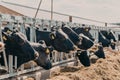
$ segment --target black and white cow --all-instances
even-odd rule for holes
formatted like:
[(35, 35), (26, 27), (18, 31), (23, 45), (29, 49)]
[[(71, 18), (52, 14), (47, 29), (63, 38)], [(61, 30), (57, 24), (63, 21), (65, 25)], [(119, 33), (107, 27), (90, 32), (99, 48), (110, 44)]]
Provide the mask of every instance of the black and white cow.
[(87, 67), (90, 66), (90, 60), (88, 55), (88, 51), (86, 50), (82, 50), (84, 51), (80, 50), (78, 51), (77, 51), (76, 55), (81, 63), (85, 66)]
[[(37, 29), (36, 30), (36, 38), (38, 43), (39, 41), (40, 40), (44, 40), (47, 46), (53, 46), (55, 50), (59, 51), (60, 52), (67, 52), (68, 53), (70, 51), (75, 49), (75, 45), (73, 43), (65, 33), (60, 29), (57, 30), (53, 32), (47, 31), (41, 31)], [(30, 35), (29, 37), (30, 32), (30, 28), (28, 26), (26, 29), (26, 32), (28, 40), (30, 40)]]
[[(90, 33), (89, 35), (91, 36), (87, 37), (89, 36), (85, 34), (88, 34), (84, 31), (83, 31), (79, 34), (78, 34), (73, 30), (70, 28), (66, 27), (62, 27), (62, 29), (69, 37), (73, 42), (76, 46), (77, 45), (78, 48), (86, 50), (93, 46), (94, 44), (92, 40), (91, 39), (92, 37)], [(83, 35), (83, 33), (84, 33), (84, 34)], [(88, 44), (85, 44), (86, 43)]]
[(108, 31), (104, 30), (99, 31), (105, 36), (105, 38), (109, 40), (110, 42), (109, 47), (110, 45), (112, 49), (115, 49), (115, 45), (117, 44), (115, 44), (117, 40), (115, 36), (115, 33), (111, 30)]
[(110, 40), (107, 39), (101, 32), (102, 31), (99, 31), (98, 38), (98, 42), (101, 43), (103, 47), (109, 47), (110, 43), (111, 44)]
[(82, 33), (83, 34), (93, 41), (95, 40), (93, 37), (90, 32), (91, 28), (89, 27), (74, 27), (72, 28), (78, 35)]
[[(4, 29), (2, 32), (3, 37), (2, 35), (5, 45), (5, 49), (7, 57), (8, 59), (8, 55), (18, 56), (17, 57), (17, 67), (21, 67), (19, 66), (31, 60), (34, 60), (37, 64), (45, 69), (50, 69), (52, 66), (50, 60), (48, 58), (47, 54), (50, 52), (48, 48), (44, 47), (40, 46), (42, 45), (37, 44), (35, 48), (34, 44), (30, 44), (30, 43), (27, 39), (25, 35), (20, 32), (18, 32), (12, 31), (7, 28), (5, 29), (8, 29), (7, 32), (3, 32), (5, 31)], [(1, 58), (0, 62), (3, 66), (4, 65), (3, 60), (3, 58)]]
[[(93, 46), (94, 48), (93, 44), (94, 46), (94, 40), (95, 40), (91, 34), (90, 32), (91, 28), (87, 27), (73, 27), (72, 29), (77, 33), (82, 40), (81, 39), (82, 46), (80, 45), (81, 46), (77, 46), (81, 49), (83, 49), (83, 51), (80, 51), (76, 54), (79, 54), (78, 57), (79, 55), (79, 59), (80, 59), (82, 55), (80, 55), (80, 53), (85, 53), (84, 56), (86, 59), (87, 60), (83, 61), (81, 59), (81, 63), (85, 62), (84, 63), (84, 65), (87, 66), (91, 65), (89, 64), (90, 60), (88, 58), (88, 54), (92, 51), (88, 52), (90, 51), (86, 51)], [(100, 44), (99, 46), (95, 46), (98, 47), (97, 51), (94, 52), (95, 55), (99, 58), (105, 58), (105, 54), (103, 50), (103, 48)], [(86, 64), (87, 65), (85, 65), (85, 64)]]
[(49, 69), (53, 66), (52, 65), (48, 57), (50, 53), (51, 54), (53, 50), (53, 48), (51, 47), (47, 47), (44, 41), (39, 41), (41, 42), (37, 43), (30, 42), (30, 44), (39, 54), (39, 55), (38, 59), (34, 60), (37, 64), (45, 69)]
[[(77, 51), (76, 55), (82, 64), (85, 66), (90, 66), (90, 60), (89, 60), (89, 56), (87, 55), (87, 51), (85, 51), (89, 48), (94, 44), (92, 43), (92, 45), (86, 45), (83, 43), (85, 41), (85, 43), (89, 43), (89, 39), (83, 36), (80, 37), (76, 32), (74, 32), (71, 28), (63, 26), (61, 28), (68, 36), (71, 40), (78, 47), (79, 50)], [(84, 51), (81, 51), (82, 48)], [(86, 42), (86, 41), (88, 41)], [(87, 40), (86, 39), (87, 39)]]

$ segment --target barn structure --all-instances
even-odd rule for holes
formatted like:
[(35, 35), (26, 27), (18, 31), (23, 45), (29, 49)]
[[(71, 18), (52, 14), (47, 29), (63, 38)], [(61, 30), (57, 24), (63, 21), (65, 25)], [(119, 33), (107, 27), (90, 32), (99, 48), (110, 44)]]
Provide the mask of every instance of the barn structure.
[(0, 5), (0, 13), (13, 15), (18, 16), (24, 16), (24, 15), (13, 10), (6, 7), (2, 5)]

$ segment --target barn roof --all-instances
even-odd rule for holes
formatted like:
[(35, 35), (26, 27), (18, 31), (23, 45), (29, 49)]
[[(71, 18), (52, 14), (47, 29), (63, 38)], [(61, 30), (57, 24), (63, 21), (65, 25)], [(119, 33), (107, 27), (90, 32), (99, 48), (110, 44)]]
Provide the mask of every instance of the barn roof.
[(24, 16), (24, 15), (13, 10), (6, 7), (2, 5), (0, 5), (0, 13), (13, 15), (20, 16)]

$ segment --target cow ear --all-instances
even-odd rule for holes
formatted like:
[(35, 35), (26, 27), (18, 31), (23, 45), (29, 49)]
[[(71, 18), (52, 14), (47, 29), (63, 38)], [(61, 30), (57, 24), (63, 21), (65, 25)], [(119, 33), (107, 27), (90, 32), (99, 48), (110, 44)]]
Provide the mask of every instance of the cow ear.
[(7, 33), (8, 34), (10, 34), (12, 31), (7, 27), (5, 27), (3, 31)]
[(56, 35), (53, 33), (50, 34), (50, 39), (53, 40), (56, 38)]

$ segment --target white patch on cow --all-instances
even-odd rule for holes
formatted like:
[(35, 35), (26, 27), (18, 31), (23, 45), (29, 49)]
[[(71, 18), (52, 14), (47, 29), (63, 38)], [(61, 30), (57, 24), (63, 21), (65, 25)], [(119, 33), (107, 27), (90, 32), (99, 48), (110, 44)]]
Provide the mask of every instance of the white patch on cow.
[(106, 38), (100, 31), (100, 33), (105, 40)]
[(90, 40), (88, 37), (81, 33), (80, 35), (79, 33), (80, 36), (86, 38), (86, 39)]
[(60, 33), (64, 35), (66, 39), (67, 38), (68, 39), (67, 33), (66, 35), (62, 30), (63, 29), (59, 29)]
[(117, 38), (112, 30), (110, 32), (112, 33), (115, 38), (116, 41), (117, 39)]
[(90, 53), (87, 49), (87, 54), (89, 57)]

